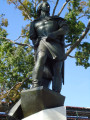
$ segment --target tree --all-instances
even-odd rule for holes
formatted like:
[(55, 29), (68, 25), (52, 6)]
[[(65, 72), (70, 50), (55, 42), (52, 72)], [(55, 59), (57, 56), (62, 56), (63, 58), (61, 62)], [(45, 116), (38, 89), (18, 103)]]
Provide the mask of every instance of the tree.
[[(77, 48), (76, 51), (75, 55), (76, 61), (76, 65), (81, 65), (85, 67), (86, 68), (90, 66), (89, 60), (90, 56), (90, 43), (85, 41), (85, 42), (80, 43), (82, 40), (86, 35), (89, 31), (90, 27), (90, 20), (86, 28), (85, 23), (82, 22), (80, 18), (85, 17), (88, 19), (90, 18), (90, 14), (89, 16), (90, 10), (90, 1), (84, 2), (86, 1), (77, 0), (75, 1), (71, 0), (69, 3), (68, 8), (69, 12), (65, 15), (67, 16), (65, 16), (68, 22), (70, 30), (68, 35), (66, 37), (67, 41), (66, 42), (71, 44), (72, 45), (73, 45), (73, 43), (76, 48)], [(77, 42), (79, 44), (75, 44), (74, 43), (76, 42), (76, 40), (80, 40), (81, 41)], [(84, 30), (85, 30), (85, 34), (84, 32), (82, 36), (81, 35)]]
[[(30, 86), (28, 86), (31, 82), (31, 75), (34, 63), (33, 53), (32, 52), (32, 48), (30, 47), (17, 45), (17, 46), (15, 45), (11, 42), (6, 40), (7, 33), (3, 27), (3, 26), (7, 27), (8, 26), (8, 22), (7, 19), (4, 19), (3, 16), (2, 14), (0, 17), (0, 38), (1, 36), (0, 43), (0, 58), (1, 56), (0, 65), (0, 85), (1, 89), (0, 94), (0, 99), (1, 99), (5, 98), (8, 103), (9, 101), (10, 100), (15, 102), (20, 96), (21, 84), (23, 88), (27, 88)], [(25, 43), (27, 43), (29, 44), (28, 38), (26, 38)], [(28, 79), (28, 83), (27, 81)]]
[[(10, 89), (5, 96), (6, 98), (7, 94), (15, 93), (11, 90), (15, 90), (16, 88), (16, 91), (21, 87), (19, 86), (23, 85), (23, 87), (27, 87), (30, 79), (30, 75), (31, 75), (34, 63), (32, 48), (33, 50), (33, 46), (30, 45), (29, 37), (29, 33), (30, 21), (37, 18), (36, 10), (38, 6), (38, 4), (43, 0), (7, 0), (8, 4), (14, 4), (16, 8), (20, 10), (22, 13), (23, 18), (24, 16), (24, 20), (29, 20), (27, 25), (22, 29), (21, 36), (19, 36), (17, 40), (19, 40), (20, 37), (23, 37), (24, 41), (24, 43), (16, 42), (7, 38), (7, 33), (3, 27), (4, 26), (6, 26), (7, 28), (8, 23), (6, 19), (3, 19), (3, 16), (0, 17), (1, 20), (0, 25), (1, 32), (0, 33), (0, 54), (1, 60), (0, 62), (2, 63), (0, 67), (0, 77), (1, 75), (0, 81), (2, 88), (5, 89), (9, 87)], [(74, 57), (70, 55), (70, 54), (72, 50), (76, 50), (75, 53), (76, 65), (81, 65), (85, 67), (85, 68), (90, 67), (90, 62), (89, 64), (90, 56), (90, 43), (88, 40), (87, 42), (83, 40), (86, 36), (88, 37), (90, 35), (89, 31), (90, 27), (90, 20), (89, 22), (90, 15), (90, 2), (89, 0), (85, 1), (86, 0), (66, 0), (66, 2), (65, 2), (60, 10), (57, 15), (60, 16), (61, 13), (64, 9), (67, 4), (67, 11), (68, 11), (65, 15), (65, 19), (67, 20), (69, 27), (69, 33), (67, 34), (65, 39), (66, 49), (68, 49), (66, 53), (66, 56)], [(52, 15), (54, 15), (60, 1), (61, 0), (55, 0), (55, 5), (53, 9)], [(88, 20), (88, 24), (86, 24), (84, 23), (82, 18), (84, 18)], [(28, 79), (28, 82), (24, 82), (24, 81)], [(16, 81), (19, 82), (21, 83), (19, 84), (18, 82), (16, 85)], [(13, 95), (11, 99), (9, 95), (9, 97), (12, 101)], [(49, 0), (47, 1), (50, 2)], [(15, 87), (10, 87), (13, 86)], [(28, 76), (29, 74), (29, 78)]]

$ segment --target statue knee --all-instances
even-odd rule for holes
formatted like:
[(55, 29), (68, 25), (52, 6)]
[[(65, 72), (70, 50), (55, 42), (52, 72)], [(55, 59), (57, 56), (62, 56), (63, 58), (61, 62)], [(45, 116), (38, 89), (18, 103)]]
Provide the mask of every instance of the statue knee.
[(37, 59), (37, 60), (40, 64), (44, 64), (46, 59), (46, 54), (43, 52), (39, 52)]

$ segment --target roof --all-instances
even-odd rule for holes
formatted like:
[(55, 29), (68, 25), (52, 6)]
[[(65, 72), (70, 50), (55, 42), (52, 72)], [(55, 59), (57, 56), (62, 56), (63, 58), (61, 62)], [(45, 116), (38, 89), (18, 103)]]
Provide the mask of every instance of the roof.
[(82, 107), (78, 107), (66, 106), (66, 108), (67, 116), (68, 120), (70, 119), (75, 120), (75, 118), (78, 118), (80, 120), (86, 120), (86, 119), (90, 120), (90, 108)]

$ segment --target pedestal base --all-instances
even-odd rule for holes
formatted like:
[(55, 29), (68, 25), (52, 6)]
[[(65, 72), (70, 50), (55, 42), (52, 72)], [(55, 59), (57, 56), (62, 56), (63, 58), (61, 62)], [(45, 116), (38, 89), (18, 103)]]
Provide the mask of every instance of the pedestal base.
[(21, 92), (21, 106), (23, 111), (24, 117), (26, 117), (42, 110), (50, 108), (59, 107), (64, 105), (64, 103), (65, 97), (61, 95), (58, 93), (54, 92), (51, 90), (44, 88), (43, 87), (43, 86), (35, 88), (29, 90), (25, 90)]
[(55, 108), (54, 108), (43, 110), (39, 112), (29, 116), (21, 120), (66, 120), (66, 107), (57, 107)]
[[(51, 116), (47, 119), (46, 120), (49, 120), (49, 118), (52, 118), (52, 116), (54, 117), (53, 115), (55, 114), (56, 116), (59, 115), (56, 120), (63, 120), (59, 117), (63, 115), (62, 111), (63, 113), (63, 108), (59, 106), (63, 106), (64, 104), (65, 97), (61, 95), (58, 93), (54, 92), (51, 90), (45, 88), (44, 89), (42, 85), (41, 87), (33, 88), (34, 89), (25, 90), (21, 92), (21, 98), (12, 108), (9, 112), (8, 115), (9, 116), (15, 117), (16, 119), (20, 119), (20, 120), (24, 118), (27, 119), (24, 117), (29, 117), (27, 116), (31, 117), (31, 116), (29, 115), (35, 114), (34, 118), (35, 116), (37, 116), (37, 111), (38, 112), (40, 112), (40, 114), (38, 114), (39, 115), (43, 114), (42, 115), (42, 117), (43, 119), (41, 119), (41, 120), (45, 120), (44, 119), (44, 118), (49, 117), (47, 116)], [(33, 119), (33, 116), (32, 119), (30, 117), (30, 120), (36, 120), (35, 119), (35, 118)], [(27, 120), (29, 120), (28, 118)], [(64, 112), (65, 114), (65, 111)]]

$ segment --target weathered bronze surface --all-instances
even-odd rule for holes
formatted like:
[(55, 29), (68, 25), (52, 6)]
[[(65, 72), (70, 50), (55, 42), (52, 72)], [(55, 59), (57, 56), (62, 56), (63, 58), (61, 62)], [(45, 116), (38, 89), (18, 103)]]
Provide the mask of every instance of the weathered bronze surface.
[[(64, 44), (64, 36), (68, 31), (68, 26), (65, 20), (64, 19), (57, 16), (49, 16), (50, 6), (47, 2), (42, 2), (39, 6), (37, 11), (38, 17), (37, 19), (32, 22), (31, 21), (30, 30), (30, 39), (32, 40), (35, 50), (35, 56), (36, 60), (34, 68), (32, 77), (33, 81), (33, 87), (41, 86), (45, 86), (48, 87), (49, 83), (48, 79), (52, 80), (52, 90), (56, 92), (60, 93), (61, 90), (64, 77), (64, 71), (63, 73), (64, 65), (64, 60), (66, 59), (65, 55)], [(47, 78), (47, 82), (46, 80)]]
[(39, 87), (38, 87), (27, 90), (23, 90), (21, 93), (21, 107), (23, 111), (24, 117), (26, 117), (42, 110), (50, 108), (59, 107), (64, 105), (64, 103), (65, 97), (61, 95), (58, 93), (54, 92), (51, 90), (44, 88), (43, 87), (43, 86)]
[(23, 90), (21, 93), (21, 98), (12, 108), (9, 112), (8, 115), (8, 120), (10, 119), (11, 120), (16, 119), (14, 120), (18, 120), (33, 114), (42, 110), (48, 109), (51, 108), (59, 107), (64, 105), (65, 97), (62, 95), (53, 91), (43, 87), (44, 86), (39, 86), (41, 87), (31, 88), (33, 89)]

